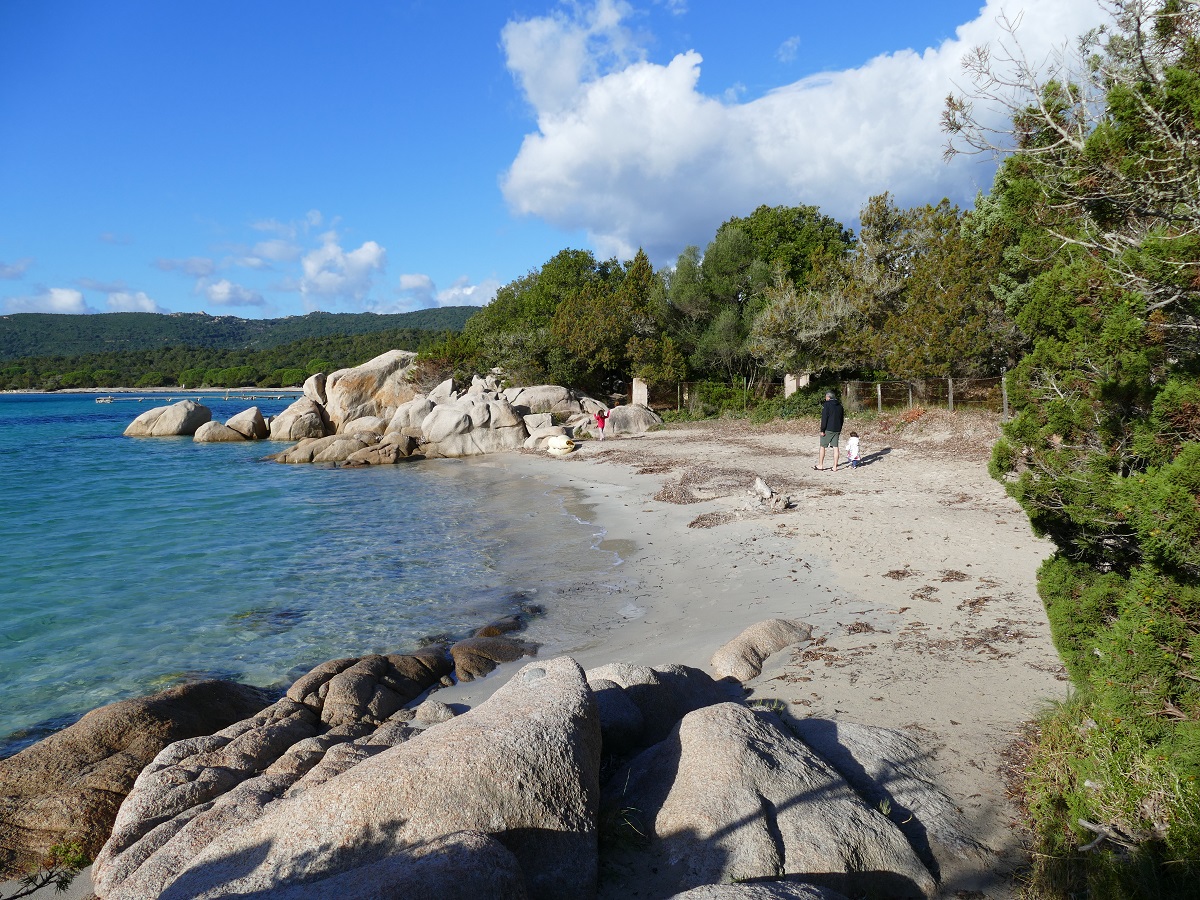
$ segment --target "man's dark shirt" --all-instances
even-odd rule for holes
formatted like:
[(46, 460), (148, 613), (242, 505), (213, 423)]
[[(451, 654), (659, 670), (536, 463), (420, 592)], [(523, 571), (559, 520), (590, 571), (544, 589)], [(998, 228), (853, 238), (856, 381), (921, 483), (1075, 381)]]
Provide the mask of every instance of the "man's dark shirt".
[(820, 431), (824, 433), (829, 432), (841, 433), (844, 421), (844, 410), (838, 398), (831, 398), (823, 401)]

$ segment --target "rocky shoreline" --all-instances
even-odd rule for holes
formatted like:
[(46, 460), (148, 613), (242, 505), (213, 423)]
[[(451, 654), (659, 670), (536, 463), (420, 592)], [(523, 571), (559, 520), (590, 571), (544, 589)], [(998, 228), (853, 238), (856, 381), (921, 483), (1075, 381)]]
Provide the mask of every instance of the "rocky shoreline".
[[(639, 884), (642, 897), (930, 897), (944, 862), (987, 855), (969, 836), (952, 801), (933, 784), (912, 738), (891, 729), (807, 720), (799, 726), (767, 705), (745, 703), (743, 686), (772, 654), (812, 638), (802, 622), (772, 619), (748, 629), (713, 655), (713, 675), (692, 667), (610, 664), (585, 671), (569, 656), (526, 664), (485, 702), (463, 713), (428, 694), (440, 684), (469, 680), (537, 649), (513, 636), (524, 622), (510, 616), (449, 647), (429, 647), (408, 656), (370, 656), (329, 661), (298, 680), (274, 704), (244, 686), (212, 681), (98, 709), (70, 728), (0, 765), (0, 791), (11, 797), (14, 772), (44, 779), (50, 770), (88, 772), (55, 796), (44, 793), (34, 801), (44, 813), (89, 790), (97, 802), (59, 817), (60, 831), (38, 833), (41, 846), (14, 853), (12, 804), (5, 807), (4, 857), (9, 869), (63, 838), (102, 844), (91, 874), (98, 898), (305, 897), (405, 897), (422, 888), (450, 897), (573, 898), (615, 895), (612, 884)], [(232, 724), (166, 743), (148, 764), (131, 753), (134, 733), (143, 752), (149, 740), (143, 721), (149, 709), (176, 704), (166, 717), (178, 731), (188, 703), (208, 709), (210, 724), (237, 708), (263, 706)], [(109, 755), (98, 768), (95, 750), (79, 753), (96, 738), (109, 739)], [(111, 800), (124, 784), (127, 795), (117, 812)], [(79, 833), (90, 815), (91, 836)]]
[[(268, 421), (254, 406), (222, 423), (212, 421), (210, 409), (190, 399), (144, 411), (123, 432), (130, 437), (192, 436), (197, 443), (241, 442), (259, 440), (294, 441), (296, 445), (272, 457), (282, 463), (393, 464), (406, 459), (466, 457), (521, 449), (570, 451), (574, 438), (598, 436), (592, 415), (607, 408), (599, 400), (556, 385), (502, 388), (498, 375), (474, 376), (470, 386), (459, 386), (450, 378), (422, 393), (416, 385), (416, 353), (398, 350), (385, 353), (358, 367), (313, 375), (304, 383), (303, 396)], [(645, 406), (617, 406), (610, 411), (605, 435), (641, 434), (662, 420)]]

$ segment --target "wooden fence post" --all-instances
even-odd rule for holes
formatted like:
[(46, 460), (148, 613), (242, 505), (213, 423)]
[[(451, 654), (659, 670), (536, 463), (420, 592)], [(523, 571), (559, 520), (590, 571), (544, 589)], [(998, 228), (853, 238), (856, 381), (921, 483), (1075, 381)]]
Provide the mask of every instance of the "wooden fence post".
[(1009, 419), (1009, 405), (1006, 381), (1007, 369), (1005, 366), (1002, 370), (1001, 382), (1002, 402), (1002, 421), (1007, 422)]
[(877, 403), (877, 411), (880, 415), (882, 412), (882, 383), (876, 383)]
[(950, 413), (954, 411), (954, 394), (953, 377), (947, 379), (948, 381), (948, 405)]

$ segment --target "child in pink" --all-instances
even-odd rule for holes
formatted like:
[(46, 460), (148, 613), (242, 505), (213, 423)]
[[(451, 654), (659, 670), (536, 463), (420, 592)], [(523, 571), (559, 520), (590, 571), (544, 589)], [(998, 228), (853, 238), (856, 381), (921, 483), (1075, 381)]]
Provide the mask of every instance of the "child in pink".
[(608, 410), (601, 410), (593, 414), (593, 417), (597, 428), (599, 440), (603, 440), (606, 422), (609, 415)]

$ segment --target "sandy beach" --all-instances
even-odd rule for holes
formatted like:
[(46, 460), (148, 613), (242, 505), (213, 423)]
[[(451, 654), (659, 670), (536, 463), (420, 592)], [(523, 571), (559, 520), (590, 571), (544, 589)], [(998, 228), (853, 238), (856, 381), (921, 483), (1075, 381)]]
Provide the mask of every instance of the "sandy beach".
[[(714, 650), (752, 623), (771, 617), (798, 618), (814, 626), (814, 641), (776, 655), (749, 687), (750, 698), (782, 701), (791, 717), (813, 716), (903, 729), (920, 740), (945, 791), (963, 810), (977, 840), (997, 852), (991, 871), (955, 872), (944, 886), (944, 896), (1015, 897), (1014, 874), (1023, 863), (1024, 834), (1010, 793), (1007, 757), (1022, 728), (1046, 702), (1065, 698), (1068, 687), (1036, 589), (1036, 570), (1052, 546), (1032, 534), (1026, 516), (986, 471), (989, 448), (1000, 432), (994, 415), (932, 411), (911, 424), (892, 416), (846, 424), (861, 434), (864, 466), (816, 472), (816, 421), (799, 420), (760, 426), (732, 420), (673, 426), (635, 438), (588, 442), (567, 459), (519, 453), (501, 463), (516, 473), (570, 489), (574, 514), (604, 530), (603, 543), (625, 560), (605, 583), (573, 597), (547, 598), (549, 613), (529, 630), (545, 656), (568, 652), (587, 668), (615, 660), (651, 665), (679, 663), (705, 668)], [(484, 680), (443, 691), (439, 698), (474, 705), (505, 681), (512, 663)], [(793, 502), (785, 512), (767, 511), (750, 490), (757, 475)]]

